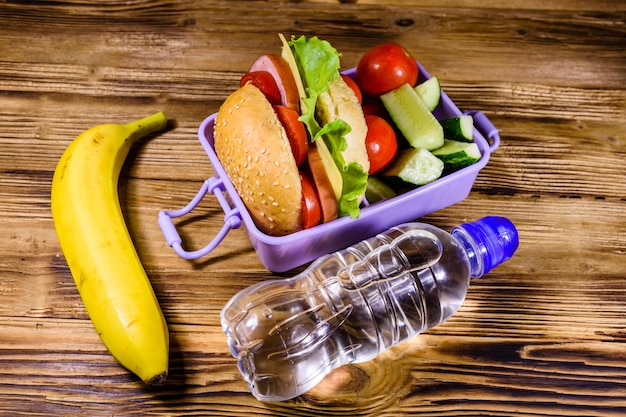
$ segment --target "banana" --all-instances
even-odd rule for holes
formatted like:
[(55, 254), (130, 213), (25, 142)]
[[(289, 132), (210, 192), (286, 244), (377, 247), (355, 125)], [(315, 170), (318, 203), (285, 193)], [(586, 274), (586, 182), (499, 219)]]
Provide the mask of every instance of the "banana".
[(104, 124), (88, 129), (71, 142), (60, 159), (54, 173), (51, 190), (51, 208), (55, 227), (60, 245), (91, 321), (107, 349), (118, 362), (150, 385), (159, 385), (165, 381), (168, 371), (169, 335), (166, 322), (148, 278), (131, 239), (121, 210), (117, 188), (120, 171), (133, 143), (147, 134), (165, 127), (168, 121), (161, 111), (145, 118), (126, 124)]

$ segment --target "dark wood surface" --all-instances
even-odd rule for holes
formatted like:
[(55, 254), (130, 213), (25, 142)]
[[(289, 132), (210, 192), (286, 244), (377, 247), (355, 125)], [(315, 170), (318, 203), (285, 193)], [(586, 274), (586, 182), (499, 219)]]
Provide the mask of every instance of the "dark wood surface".
[[(626, 3), (611, 1), (430, 1), (426, 0), (362, 1), (345, 5), (335, 1), (122, 1), (87, 2), (79, 1), (0, 2), (0, 254), (0, 416), (236, 415), (408, 415), (577, 416), (626, 415)], [(439, 75), (444, 90), (462, 110), (482, 110), (499, 129), (502, 143), (478, 177), (467, 200), (421, 219), (447, 229), (458, 223), (493, 214), (508, 216), (518, 226), (521, 244), (514, 258), (472, 284), (465, 304), (448, 322), (383, 354), (371, 362), (340, 368), (308, 394), (284, 403), (266, 404), (253, 399), (239, 374), (220, 327), (219, 312), (230, 297), (250, 284), (277, 277), (262, 266), (244, 231), (232, 231), (214, 253), (201, 262), (182, 261), (166, 244), (156, 221), (158, 210), (183, 207), (213, 170), (197, 140), (197, 127), (237, 85), (239, 77), (259, 54), (279, 51), (278, 33), (320, 35), (343, 53), (342, 66), (353, 67), (368, 48), (388, 40), (407, 46), (430, 73)], [(133, 120), (162, 109), (172, 121), (172, 128), (133, 149), (120, 182), (120, 196), (129, 227), (170, 327), (170, 379), (162, 388), (148, 389), (108, 354), (91, 325), (57, 242), (49, 207), (50, 182), (57, 160), (73, 138), (92, 125)], [(204, 201), (187, 232), (190, 246), (200, 247), (219, 230), (223, 216), (215, 199)]]

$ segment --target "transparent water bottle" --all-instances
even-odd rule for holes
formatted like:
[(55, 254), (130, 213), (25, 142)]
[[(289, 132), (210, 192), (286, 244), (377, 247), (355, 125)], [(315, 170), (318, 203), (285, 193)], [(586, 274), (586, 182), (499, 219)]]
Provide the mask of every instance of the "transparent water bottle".
[(222, 310), (221, 319), (233, 356), (237, 357), (239, 369), (255, 397), (263, 401), (283, 401), (300, 395), (312, 388), (334, 369), (345, 364), (368, 361), (387, 349), (448, 319), (460, 306), (465, 298), (471, 278), (478, 278), (512, 256), (518, 246), (518, 236), (514, 225), (507, 218), (491, 216), (453, 228), (450, 233), (424, 223), (407, 223), (335, 253), (321, 257), (300, 274), (291, 278), (265, 281), (247, 288), (235, 295)]

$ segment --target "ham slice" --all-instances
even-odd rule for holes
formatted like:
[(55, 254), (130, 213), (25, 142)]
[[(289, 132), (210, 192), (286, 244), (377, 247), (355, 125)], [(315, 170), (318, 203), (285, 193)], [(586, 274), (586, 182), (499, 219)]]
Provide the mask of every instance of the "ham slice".
[(282, 104), (295, 110), (300, 112), (299, 104), (300, 100), (297, 87), (291, 71), (286, 61), (280, 55), (267, 54), (257, 58), (250, 67), (249, 72), (256, 71), (266, 71), (270, 73), (275, 80), (281, 95)]

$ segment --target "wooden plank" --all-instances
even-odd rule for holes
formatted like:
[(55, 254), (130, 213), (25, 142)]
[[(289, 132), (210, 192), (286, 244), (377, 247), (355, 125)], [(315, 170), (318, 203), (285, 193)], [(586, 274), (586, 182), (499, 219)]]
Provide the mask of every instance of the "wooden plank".
[[(625, 95), (624, 20), (626, 5), (620, 2), (452, 0), (444, 4), (427, 0), (281, 1), (134, 2), (111, 0), (100, 3), (77, 1), (0, 3), (0, 216), (0, 414), (13, 416), (208, 415), (553, 415), (624, 415), (626, 404), (623, 318), (626, 313), (626, 256)], [(291, 401), (268, 405), (254, 399), (240, 376), (221, 329), (220, 310), (237, 291), (264, 280), (291, 276), (304, 268), (275, 275), (263, 268), (244, 230), (233, 230), (210, 256), (192, 263), (179, 258), (166, 244), (157, 223), (158, 210), (183, 207), (213, 171), (197, 139), (197, 128), (238, 85), (239, 78), (258, 54), (279, 52), (277, 33), (318, 35), (331, 41), (342, 53), (343, 66), (352, 67), (370, 46), (392, 40), (407, 46), (432, 74), (438, 74), (445, 91), (462, 110), (482, 110), (499, 130), (502, 140), (465, 201), (420, 219), (446, 229), (491, 214), (509, 216), (519, 229), (520, 247), (514, 258), (472, 283), (464, 305), (449, 321), (380, 355), (373, 361), (339, 368), (307, 394)], [(133, 147), (120, 181), (120, 197), (127, 223), (166, 317), (171, 332), (170, 375), (165, 387), (148, 389), (108, 354), (91, 324), (57, 242), (49, 206), (51, 175), (64, 148), (83, 130), (100, 123), (129, 121), (163, 109), (171, 120), (171, 127)], [(205, 245), (223, 224), (222, 210), (209, 195), (196, 211), (181, 221), (182, 234), (191, 249)]]

